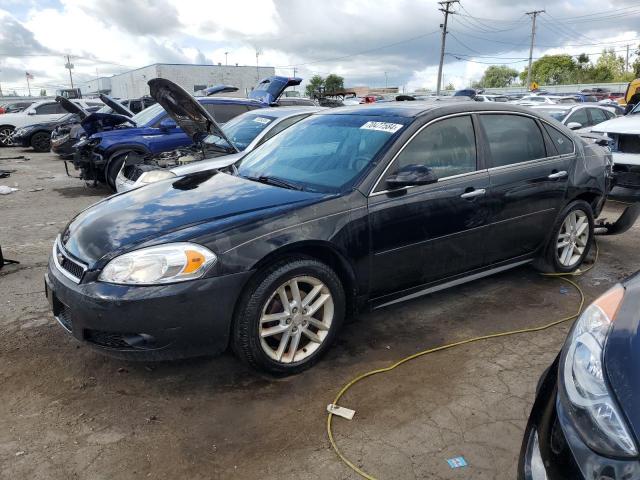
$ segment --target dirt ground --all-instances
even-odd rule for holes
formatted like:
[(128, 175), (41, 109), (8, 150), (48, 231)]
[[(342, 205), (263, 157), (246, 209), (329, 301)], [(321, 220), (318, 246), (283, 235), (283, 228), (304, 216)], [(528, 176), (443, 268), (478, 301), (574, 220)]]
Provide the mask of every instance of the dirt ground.
[[(579, 298), (575, 291), (558, 279), (544, 278), (525, 267), (365, 315), (345, 327), (336, 345), (318, 366), (300, 375), (278, 380), (260, 375), (239, 364), (231, 354), (170, 363), (131, 363), (107, 358), (78, 343), (53, 321), (43, 291), (43, 276), (53, 239), (73, 215), (109, 193), (65, 176), (63, 163), (50, 154), (39, 154), (16, 148), (0, 149), (0, 157), (26, 155), (30, 160), (0, 160), (0, 169), (16, 169), (10, 178), (0, 180), (0, 185), (16, 186), (20, 190), (0, 198), (0, 242), (6, 257), (21, 261), (0, 271), (0, 479), (118, 479), (141, 478), (168, 479), (348, 479), (359, 478), (344, 466), (330, 448), (325, 430), (325, 408), (342, 385), (359, 373), (382, 366), (417, 351), (474, 336), (542, 324), (576, 311)], [(532, 403), (536, 381), (558, 351), (570, 326), (566, 324), (541, 332), (485, 341), (420, 358), (392, 372), (361, 382), (340, 403), (357, 411), (353, 421), (335, 419), (336, 441), (347, 456), (379, 479), (514, 479), (523, 429)], [(617, 237), (600, 237), (600, 258), (595, 268), (578, 280), (590, 301), (613, 283), (640, 268), (640, 225), (633, 230)], [(452, 470), (445, 460), (462, 455), (469, 466)], [(611, 202), (604, 215), (616, 219), (623, 206)]]

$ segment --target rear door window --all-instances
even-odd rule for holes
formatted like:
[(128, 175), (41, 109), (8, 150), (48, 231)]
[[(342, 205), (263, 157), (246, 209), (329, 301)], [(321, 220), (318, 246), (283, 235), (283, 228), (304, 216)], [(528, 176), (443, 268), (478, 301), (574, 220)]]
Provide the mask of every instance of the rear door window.
[(247, 105), (237, 104), (225, 104), (221, 103), (215, 104), (211, 103), (207, 103), (203, 105), (207, 111), (211, 114), (218, 123), (225, 123), (235, 117), (239, 115), (248, 111)]
[(559, 155), (570, 154), (574, 152), (574, 145), (571, 139), (557, 129), (543, 122), (543, 125), (548, 134), (551, 139), (557, 150)]
[(57, 103), (49, 103), (41, 105), (36, 108), (36, 115), (61, 114), (66, 113), (66, 111), (60, 104), (56, 102)]
[(578, 123), (583, 127), (590, 126), (586, 108), (579, 108), (570, 115), (565, 123), (567, 125), (572, 122)]
[(532, 118), (514, 114), (481, 114), (480, 118), (488, 140), (492, 167), (505, 166), (545, 158), (546, 154), (544, 139), (536, 121)]

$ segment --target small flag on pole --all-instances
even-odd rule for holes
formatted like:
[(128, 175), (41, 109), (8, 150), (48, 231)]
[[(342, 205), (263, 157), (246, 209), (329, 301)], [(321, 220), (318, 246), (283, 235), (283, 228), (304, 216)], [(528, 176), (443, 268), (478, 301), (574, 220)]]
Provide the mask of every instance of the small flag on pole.
[(27, 79), (29, 80), (33, 80), (34, 78), (34, 76), (28, 72), (25, 73)]

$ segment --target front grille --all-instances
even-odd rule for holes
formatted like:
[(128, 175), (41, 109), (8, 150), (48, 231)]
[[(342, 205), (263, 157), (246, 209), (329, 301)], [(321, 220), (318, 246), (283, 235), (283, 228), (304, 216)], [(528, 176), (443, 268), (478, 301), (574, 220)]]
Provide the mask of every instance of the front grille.
[(618, 135), (617, 151), (625, 153), (640, 153), (640, 135)]
[(130, 349), (134, 348), (124, 340), (125, 336), (129, 336), (131, 334), (125, 334), (113, 332), (107, 332), (96, 330), (85, 330), (85, 340), (89, 342), (105, 348), (122, 349)]
[(60, 304), (61, 308), (56, 317), (58, 321), (67, 331), (72, 332), (72, 320), (71, 313), (68, 307), (64, 304)]
[(62, 272), (69, 278), (70, 278), (79, 284), (87, 267), (70, 258), (68, 254), (60, 247), (59, 238), (55, 243), (53, 252), (55, 263)]
[(616, 166), (614, 169), (615, 184), (620, 187), (633, 188), (640, 188), (640, 168), (637, 170), (627, 169), (623, 169)]

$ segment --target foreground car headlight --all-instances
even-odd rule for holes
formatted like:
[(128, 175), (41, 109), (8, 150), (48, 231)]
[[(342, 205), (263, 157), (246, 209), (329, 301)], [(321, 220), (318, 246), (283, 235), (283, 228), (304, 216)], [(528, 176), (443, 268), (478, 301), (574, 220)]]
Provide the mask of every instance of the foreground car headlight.
[(90, 147), (94, 147), (98, 145), (101, 141), (101, 139), (99, 138), (92, 138), (82, 137), (77, 143), (72, 146), (76, 148), (86, 147), (84, 146)]
[(190, 280), (202, 277), (208, 269), (217, 259), (216, 255), (206, 248), (192, 243), (180, 242), (140, 249), (117, 257), (110, 261), (100, 274), (98, 281), (118, 284), (137, 285), (150, 285), (172, 283)]
[(157, 170), (153, 170), (142, 173), (138, 179), (138, 183), (143, 184), (148, 184), (153, 183), (171, 178), (175, 178), (176, 176), (173, 172), (163, 169), (159, 169)]
[(585, 310), (576, 323), (564, 347), (560, 381), (564, 387), (561, 391), (561, 399), (582, 438), (589, 447), (603, 455), (619, 457), (637, 456), (638, 451), (632, 436), (606, 382), (603, 363), (603, 349), (613, 321), (624, 296), (624, 288), (618, 284), (598, 299)]

